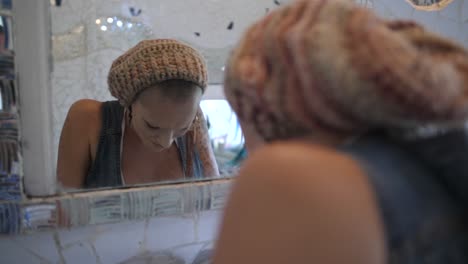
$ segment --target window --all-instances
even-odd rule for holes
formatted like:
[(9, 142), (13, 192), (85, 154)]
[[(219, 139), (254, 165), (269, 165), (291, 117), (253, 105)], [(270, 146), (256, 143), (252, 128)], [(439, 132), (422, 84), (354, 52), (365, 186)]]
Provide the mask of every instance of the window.
[(201, 107), (204, 113), (208, 125), (211, 142), (214, 151), (221, 175), (229, 175), (236, 171), (246, 154), (244, 146), (244, 138), (237, 118), (234, 112), (226, 100), (203, 100), (201, 103)]

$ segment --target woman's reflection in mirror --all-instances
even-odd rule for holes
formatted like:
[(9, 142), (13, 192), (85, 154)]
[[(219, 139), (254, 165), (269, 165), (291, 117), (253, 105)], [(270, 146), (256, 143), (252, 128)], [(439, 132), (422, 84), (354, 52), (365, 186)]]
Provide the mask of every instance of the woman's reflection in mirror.
[(218, 176), (218, 169), (208, 136), (206, 123), (199, 104), (207, 85), (207, 73), (205, 61), (199, 53), (189, 46), (176, 40), (164, 39), (142, 41), (119, 57), (113, 63), (108, 74), (108, 87), (111, 94), (119, 100), (103, 102), (88, 99), (79, 100), (72, 105), (69, 111), (62, 130), (59, 147), (57, 173), (59, 184), (65, 188), (88, 188), (111, 187), (155, 182)]

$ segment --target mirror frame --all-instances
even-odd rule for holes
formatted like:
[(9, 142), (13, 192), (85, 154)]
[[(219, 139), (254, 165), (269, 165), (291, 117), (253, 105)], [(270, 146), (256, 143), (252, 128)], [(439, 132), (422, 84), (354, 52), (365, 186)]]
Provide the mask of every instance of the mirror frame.
[(14, 22), (15, 58), (20, 100), (21, 136), (23, 164), (23, 190), (25, 194), (32, 196), (45, 196), (54, 195), (56, 191), (55, 178), (55, 171), (52, 160), (52, 124), (50, 86), (50, 75), (52, 71), (51, 42), (50, 37), (50, 0), (26, 0), (24, 1), (14, 1), (13, 6)]

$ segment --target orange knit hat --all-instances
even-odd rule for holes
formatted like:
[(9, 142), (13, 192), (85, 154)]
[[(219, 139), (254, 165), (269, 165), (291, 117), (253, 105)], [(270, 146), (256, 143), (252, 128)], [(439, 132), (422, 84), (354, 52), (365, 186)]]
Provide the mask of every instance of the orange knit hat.
[(207, 85), (207, 69), (206, 64), (201, 54), (189, 46), (178, 41), (169, 39), (157, 39), (155, 40), (146, 40), (142, 41), (119, 57), (113, 62), (108, 75), (108, 86), (112, 95), (117, 98), (123, 106), (127, 106), (131, 104), (138, 93), (145, 89), (153, 86), (158, 83), (169, 80), (183, 80), (195, 83), (204, 91)]

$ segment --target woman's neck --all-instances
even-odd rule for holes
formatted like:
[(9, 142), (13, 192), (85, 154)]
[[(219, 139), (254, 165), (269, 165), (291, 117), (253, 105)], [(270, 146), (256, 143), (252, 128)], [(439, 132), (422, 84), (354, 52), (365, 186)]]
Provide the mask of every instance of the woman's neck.
[(144, 150), (145, 148), (144, 144), (143, 143), (133, 127), (132, 124), (131, 116), (128, 107), (124, 112), (124, 129), (122, 132), (123, 141), (124, 145), (125, 145), (129, 144), (133, 146), (133, 149), (140, 150)]

